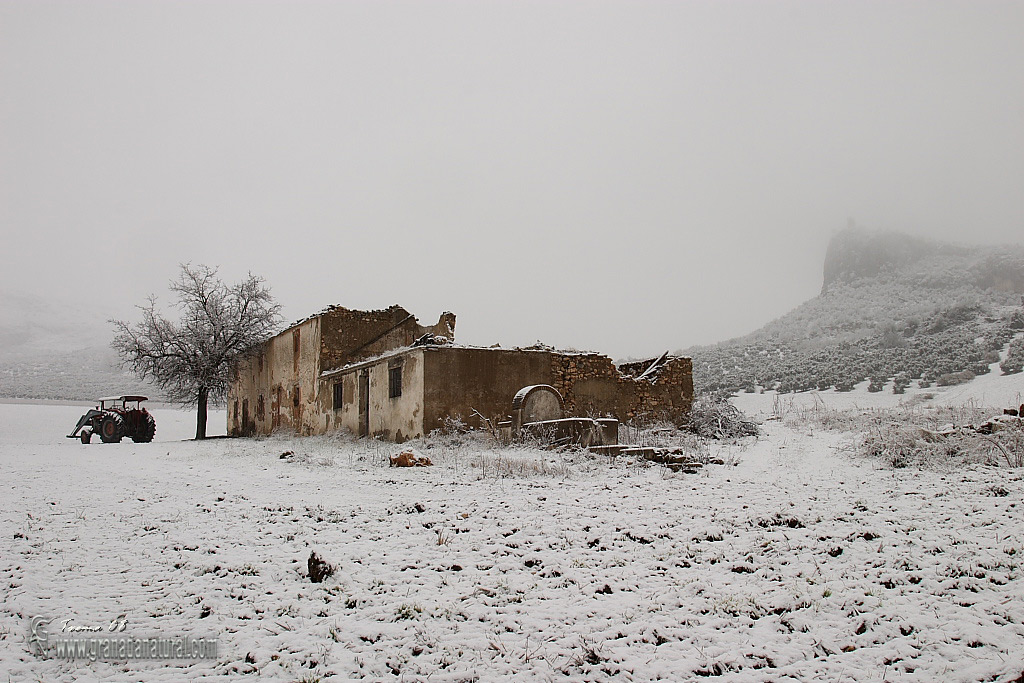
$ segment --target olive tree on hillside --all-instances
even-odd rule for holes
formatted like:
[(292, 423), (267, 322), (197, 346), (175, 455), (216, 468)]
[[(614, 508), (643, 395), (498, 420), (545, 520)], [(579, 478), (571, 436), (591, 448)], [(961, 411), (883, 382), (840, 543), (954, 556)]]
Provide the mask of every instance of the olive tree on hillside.
[(206, 438), (208, 402), (225, 399), (233, 366), (236, 361), (270, 336), (280, 324), (279, 307), (262, 278), (251, 274), (237, 284), (228, 286), (217, 277), (217, 270), (201, 265), (194, 267), (184, 264), (177, 280), (170, 282), (170, 288), (177, 298), (174, 308), (181, 313), (177, 320), (170, 319), (157, 309), (157, 299), (151, 295), (147, 304), (139, 307), (143, 319), (135, 324), (119, 320), (111, 320), (117, 332), (112, 344), (125, 366), (143, 379), (150, 379), (165, 391), (168, 399), (182, 406), (198, 406), (196, 439)]

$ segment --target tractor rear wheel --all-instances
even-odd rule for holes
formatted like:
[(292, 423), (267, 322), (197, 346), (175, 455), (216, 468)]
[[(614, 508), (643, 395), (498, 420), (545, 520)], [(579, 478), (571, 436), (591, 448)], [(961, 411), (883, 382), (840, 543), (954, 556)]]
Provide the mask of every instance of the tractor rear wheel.
[(155, 420), (151, 414), (145, 413), (138, 422), (137, 431), (131, 438), (135, 443), (147, 443), (152, 441), (155, 435), (156, 427)]
[(116, 443), (121, 441), (124, 435), (125, 429), (124, 419), (119, 414), (111, 412), (104, 415), (100, 423), (99, 430), (101, 440), (105, 443)]

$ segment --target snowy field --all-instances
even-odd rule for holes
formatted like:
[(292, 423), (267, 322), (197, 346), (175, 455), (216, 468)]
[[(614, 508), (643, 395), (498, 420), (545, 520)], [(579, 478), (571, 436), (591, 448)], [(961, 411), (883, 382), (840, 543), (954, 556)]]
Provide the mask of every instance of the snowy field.
[[(18, 399), (0, 399), (0, 446), (13, 445), (38, 446), (76, 442), (65, 438), (73, 429), (83, 414), (95, 406), (95, 402), (53, 402), (39, 403)], [(196, 435), (196, 416), (194, 412), (185, 411), (154, 402), (143, 403), (158, 422), (154, 442), (170, 442), (191, 439)], [(223, 436), (226, 432), (226, 411), (211, 409), (208, 414), (208, 436)], [(92, 440), (99, 444), (99, 436)], [(125, 439), (125, 443), (131, 443), (130, 439)]]
[[(0, 585), (0, 681), (346, 680), (463, 681), (517, 680), (942, 681), (1012, 681), (1024, 673), (1024, 588), (1021, 581), (1023, 471), (980, 467), (944, 472), (882, 469), (843, 453), (842, 434), (800, 431), (769, 421), (766, 435), (741, 447), (711, 447), (726, 462), (692, 476), (585, 456), (529, 452), (486, 454), (465, 446), (424, 451), (439, 463), (433, 468), (391, 469), (383, 464), (393, 445), (320, 438), (181, 442), (193, 432), (192, 414), (158, 410), (158, 443), (84, 444), (65, 438), (81, 408), (4, 404), (0, 406)], [(105, 624), (125, 614), (128, 634), (213, 636), (220, 640), (216, 662), (69, 662), (35, 657), (26, 641), (33, 615), (84, 625)], [(338, 567), (322, 585), (309, 582), (305, 564), (312, 549)]]
[(879, 393), (866, 391), (869, 383), (866, 379), (849, 392), (838, 392), (834, 389), (780, 394), (774, 391), (759, 393), (740, 393), (730, 401), (750, 417), (763, 419), (782, 409), (808, 409), (817, 406), (840, 410), (857, 409), (890, 408), (902, 404), (915, 404), (923, 406), (956, 406), (971, 405), (1000, 409), (1024, 405), (1024, 374), (1004, 375), (996, 362), (989, 366), (989, 372), (961, 385), (919, 388), (916, 381), (901, 395), (893, 393), (891, 379)]

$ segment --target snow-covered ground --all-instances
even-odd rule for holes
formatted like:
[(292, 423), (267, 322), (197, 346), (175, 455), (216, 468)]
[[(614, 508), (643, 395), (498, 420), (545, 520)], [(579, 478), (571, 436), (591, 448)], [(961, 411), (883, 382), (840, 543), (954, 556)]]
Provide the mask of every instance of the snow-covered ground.
[[(70, 444), (73, 440), (64, 438), (70, 433), (84, 413), (96, 405), (92, 402), (50, 402), (40, 403), (16, 399), (0, 399), (0, 446), (14, 444), (27, 445)], [(158, 424), (154, 442), (180, 441), (193, 438), (196, 430), (196, 416), (194, 412), (180, 410), (160, 403), (149, 402), (143, 404), (154, 416)], [(223, 436), (226, 432), (226, 411), (211, 409), (208, 413), (207, 436)], [(99, 443), (98, 436), (92, 439)]]
[(998, 409), (1016, 407), (1024, 403), (1024, 373), (1006, 375), (1002, 373), (997, 362), (989, 365), (989, 372), (961, 385), (920, 388), (915, 380), (904, 394), (893, 394), (891, 379), (879, 393), (866, 391), (869, 383), (866, 379), (849, 392), (838, 392), (834, 389), (780, 394), (774, 391), (738, 394), (730, 401), (740, 410), (753, 417), (762, 419), (782, 409), (795, 408), (812, 408), (817, 405), (839, 410), (856, 409), (889, 408), (904, 403), (912, 403), (924, 406), (959, 406), (972, 404), (978, 407)]
[[(390, 469), (383, 464), (394, 445), (323, 438), (87, 445), (63, 437), (78, 416), (50, 406), (0, 404), (0, 570), (0, 670), (10, 681), (172, 681), (249, 678), (286, 681), (372, 679), (416, 681), (521, 680), (702, 680), (706, 675), (732, 681), (1014, 681), (1024, 670), (1024, 588), (1021, 584), (1023, 472), (977, 466), (950, 472), (882, 469), (844, 454), (841, 434), (800, 431), (769, 421), (766, 436), (743, 447), (714, 447), (712, 453), (729, 462), (691, 476), (593, 457), (527, 451), (490, 457), (467, 446), (423, 451), (438, 463), (432, 468)], [(72, 662), (37, 658), (27, 647), (28, 622), (34, 615), (86, 625), (105, 624), (123, 614), (130, 634), (218, 636), (220, 654), (215, 662)], [(160, 412), (158, 437), (190, 435), (192, 415)], [(322, 585), (309, 582), (305, 564), (312, 549), (338, 568)]]

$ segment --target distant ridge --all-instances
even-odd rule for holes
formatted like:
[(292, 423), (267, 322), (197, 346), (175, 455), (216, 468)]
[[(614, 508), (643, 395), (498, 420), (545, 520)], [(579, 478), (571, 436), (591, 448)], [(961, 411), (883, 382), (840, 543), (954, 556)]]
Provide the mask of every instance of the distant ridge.
[[(853, 227), (840, 232), (830, 240), (824, 261), (822, 294), (826, 294), (833, 285), (884, 276), (902, 275), (910, 284), (924, 285), (934, 288), (975, 287), (982, 290), (991, 289), (1013, 293), (1024, 293), (1024, 247), (1019, 245), (991, 246), (978, 246), (958, 245), (915, 237), (892, 231), (876, 231)], [(957, 276), (949, 271), (952, 266), (960, 266), (963, 272)]]
[[(835, 235), (826, 250), (821, 294), (749, 335), (713, 345), (695, 347), (682, 351), (694, 358), (694, 377), (698, 390), (736, 392), (767, 388), (789, 391), (832, 388), (847, 390), (860, 381), (871, 380), (874, 389), (897, 377), (903, 385), (912, 380), (926, 386), (935, 383), (956, 383), (985, 372), (1024, 330), (1024, 247), (956, 245), (889, 232), (850, 228)], [(1024, 354), (1024, 340), (1009, 349)]]
[(75, 302), (51, 302), (31, 292), (0, 291), (0, 397), (9, 398), (71, 400), (92, 400), (100, 396), (121, 392), (145, 394), (156, 400), (163, 397), (157, 388), (121, 370), (115, 353), (108, 345), (113, 334), (107, 322), (109, 316), (90, 303), (86, 305)]
[(826, 294), (830, 286), (840, 282), (850, 282), (860, 279), (874, 277), (888, 270), (893, 270), (951, 248), (951, 246), (924, 239), (893, 232), (871, 231), (859, 228), (848, 228), (831, 239), (826, 252), (823, 270), (823, 284), (821, 294)]

